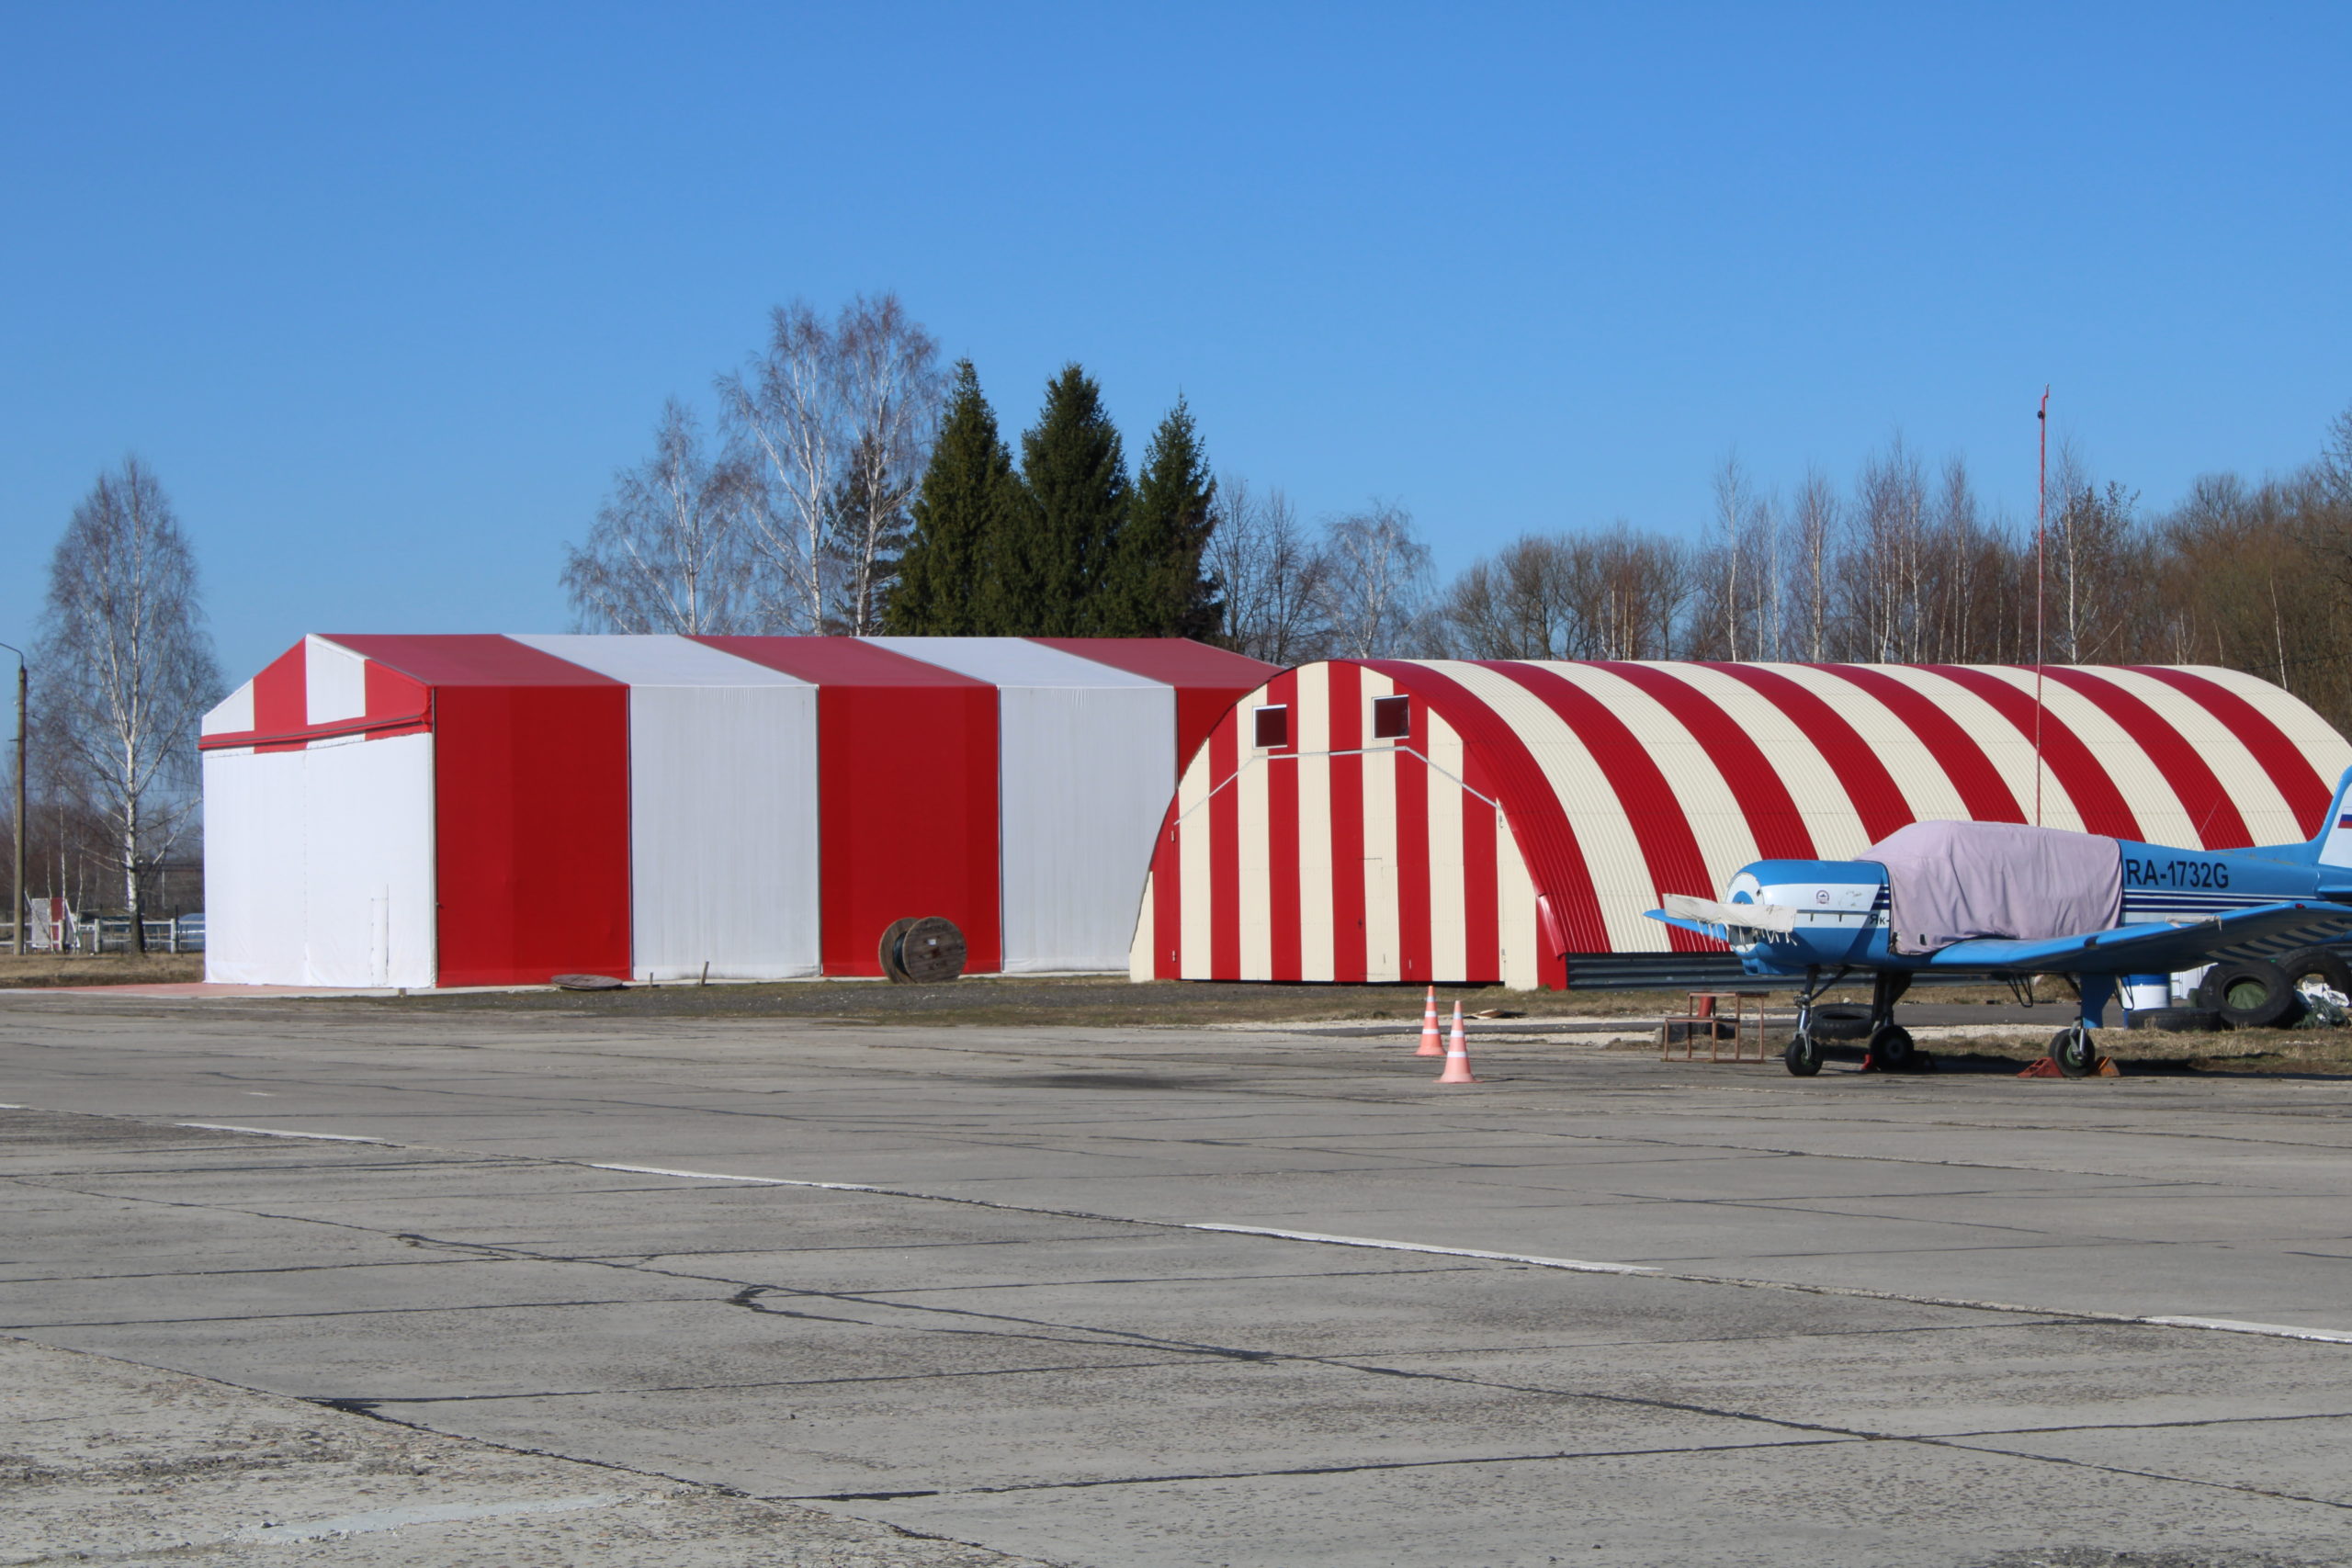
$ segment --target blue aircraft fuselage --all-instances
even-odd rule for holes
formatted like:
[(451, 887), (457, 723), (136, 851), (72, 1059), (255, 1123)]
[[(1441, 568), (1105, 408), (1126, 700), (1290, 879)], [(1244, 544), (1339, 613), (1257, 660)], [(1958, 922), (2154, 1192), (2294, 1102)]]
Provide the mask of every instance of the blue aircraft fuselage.
[[(1847, 965), (1875, 969), (1916, 970), (1938, 965), (1938, 954), (1894, 952), (1888, 930), (1889, 886), (1885, 867), (1871, 862), (1769, 860), (1750, 863), (1735, 876), (1722, 901), (1727, 906), (1765, 905), (1795, 911), (1792, 931), (1732, 933), (1756, 940), (1731, 942), (1747, 973), (1760, 976), (1800, 976), (1811, 968)], [(2130, 840), (2118, 840), (2122, 874), (2121, 926), (2155, 921), (2191, 921), (2279, 901), (2352, 897), (2352, 870), (2316, 863), (2312, 844), (2296, 844), (2225, 852), (2194, 851)]]

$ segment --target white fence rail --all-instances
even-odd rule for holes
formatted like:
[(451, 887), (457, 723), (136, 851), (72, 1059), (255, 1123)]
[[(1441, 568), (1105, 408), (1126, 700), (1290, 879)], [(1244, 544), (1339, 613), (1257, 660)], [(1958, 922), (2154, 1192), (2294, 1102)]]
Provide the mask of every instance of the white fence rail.
[[(77, 916), (65, 927), (38, 916), (25, 923), (30, 952), (52, 952), (62, 955), (89, 955), (131, 952), (130, 920), (123, 916)], [(195, 953), (205, 951), (205, 915), (198, 913), (142, 921), (148, 953)], [(16, 932), (11, 923), (0, 919), (0, 954), (13, 948)]]

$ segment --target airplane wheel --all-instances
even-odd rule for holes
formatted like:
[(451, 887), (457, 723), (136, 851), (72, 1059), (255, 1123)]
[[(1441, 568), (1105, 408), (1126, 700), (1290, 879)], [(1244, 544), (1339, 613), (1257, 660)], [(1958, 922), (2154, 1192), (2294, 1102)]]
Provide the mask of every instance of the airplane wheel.
[(1871, 1061), (1879, 1070), (1891, 1072), (1910, 1070), (1915, 1065), (1916, 1054), (1912, 1036), (1901, 1027), (1890, 1024), (1882, 1027), (1870, 1036), (1868, 1047)]
[(2096, 1069), (2098, 1058), (2096, 1045), (2088, 1030), (2078, 1025), (2056, 1032), (2050, 1043), (2049, 1055), (2066, 1077), (2083, 1077)]
[(1784, 1063), (1792, 1075), (1802, 1077), (1816, 1076), (1821, 1070), (1822, 1058), (1818, 1043), (1807, 1035), (1800, 1034), (1792, 1038), (1783, 1053)]

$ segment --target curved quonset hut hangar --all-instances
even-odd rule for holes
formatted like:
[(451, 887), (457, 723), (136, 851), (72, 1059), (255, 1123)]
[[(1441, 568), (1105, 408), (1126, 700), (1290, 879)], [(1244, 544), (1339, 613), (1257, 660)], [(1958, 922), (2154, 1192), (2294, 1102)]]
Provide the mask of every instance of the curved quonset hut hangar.
[(2213, 849), (2306, 839), (2316, 830), (2352, 748), (2304, 704), (2257, 678), (2219, 668), (2045, 667), (2039, 708), (2031, 667), (1342, 660), (1281, 673), (1244, 698), (1192, 758), (1161, 825), (1130, 959), (1134, 977), (1348, 982), (1499, 982), (1521, 987), (1736, 974), (1721, 944), (1644, 918), (1667, 892), (1714, 897), (1739, 867), (1760, 858), (1847, 858), (1911, 820), (2033, 821), (2058, 828)]
[(971, 971), (1041, 972), (1125, 968), (1138, 889), (1176, 771), (1236, 699), (1267, 681), (1274, 667), (1182, 639), (340, 636), (307, 637), (223, 702), (203, 722), (209, 979), (244, 984), (422, 987), (540, 983), (567, 971), (668, 979), (877, 976), (879, 936), (894, 919), (944, 915), (963, 931)]

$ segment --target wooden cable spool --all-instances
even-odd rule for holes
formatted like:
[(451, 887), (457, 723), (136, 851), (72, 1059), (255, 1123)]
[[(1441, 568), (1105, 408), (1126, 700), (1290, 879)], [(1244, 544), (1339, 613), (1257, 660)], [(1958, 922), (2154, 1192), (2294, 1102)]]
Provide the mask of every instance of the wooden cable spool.
[(883, 975), (893, 984), (910, 983), (910, 977), (900, 964), (899, 952), (901, 940), (908, 929), (917, 923), (913, 918), (902, 918), (890, 923), (881, 935), (878, 950), (878, 959)]
[(928, 984), (953, 981), (960, 976), (967, 958), (966, 938), (954, 922), (943, 917), (924, 917), (910, 922), (899, 940), (898, 968), (910, 981)]

